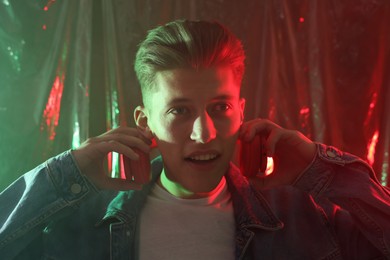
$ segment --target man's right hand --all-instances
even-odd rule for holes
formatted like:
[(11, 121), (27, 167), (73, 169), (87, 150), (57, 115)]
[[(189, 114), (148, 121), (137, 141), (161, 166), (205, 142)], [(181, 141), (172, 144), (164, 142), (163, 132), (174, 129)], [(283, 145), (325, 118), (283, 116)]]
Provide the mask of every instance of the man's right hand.
[(139, 160), (139, 155), (133, 150), (136, 149), (146, 153), (150, 153), (150, 147), (152, 135), (148, 132), (144, 133), (135, 128), (125, 127), (118, 127), (99, 136), (87, 139), (79, 148), (72, 151), (73, 155), (82, 174), (86, 176), (98, 189), (119, 190), (140, 189), (142, 185), (131, 180), (127, 180), (109, 177), (104, 168), (104, 161), (108, 153), (115, 152), (122, 154), (132, 160)]

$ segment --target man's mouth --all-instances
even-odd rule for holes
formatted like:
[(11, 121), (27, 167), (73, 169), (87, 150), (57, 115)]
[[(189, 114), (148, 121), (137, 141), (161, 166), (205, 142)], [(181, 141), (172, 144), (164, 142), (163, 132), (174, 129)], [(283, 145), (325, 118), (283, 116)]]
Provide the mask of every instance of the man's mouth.
[(220, 157), (220, 154), (216, 152), (210, 152), (208, 153), (194, 153), (186, 157), (185, 160), (192, 162), (199, 163), (204, 163), (213, 161)]
[(216, 159), (218, 156), (218, 154), (203, 154), (205, 155), (200, 155), (192, 156), (185, 159), (187, 159), (193, 161), (208, 161)]

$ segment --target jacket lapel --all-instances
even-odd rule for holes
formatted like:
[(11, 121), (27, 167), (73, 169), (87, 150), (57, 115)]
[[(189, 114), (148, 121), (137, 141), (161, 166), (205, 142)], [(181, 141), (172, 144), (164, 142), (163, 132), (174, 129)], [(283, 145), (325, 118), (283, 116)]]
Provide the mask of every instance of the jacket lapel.
[(284, 225), (283, 222), (278, 219), (270, 207), (268, 203), (262, 194), (254, 189), (246, 178), (242, 176), (239, 170), (232, 162), (228, 172), (226, 175), (228, 186), (231, 193), (233, 205), (236, 224), (236, 259), (243, 259), (246, 251), (247, 250), (254, 235), (253, 229), (260, 229), (268, 231), (276, 231), (282, 229)]

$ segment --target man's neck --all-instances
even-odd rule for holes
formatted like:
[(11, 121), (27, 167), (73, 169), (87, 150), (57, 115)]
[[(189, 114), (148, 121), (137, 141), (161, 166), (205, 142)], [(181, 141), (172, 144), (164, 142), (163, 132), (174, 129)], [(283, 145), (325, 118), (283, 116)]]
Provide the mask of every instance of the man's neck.
[(171, 180), (167, 177), (164, 169), (163, 169), (159, 179), (158, 181), (158, 185), (174, 196), (178, 198), (187, 199), (195, 199), (208, 197), (213, 194), (215, 190), (220, 186), (218, 184), (216, 188), (209, 192), (205, 192), (197, 193), (189, 190), (184, 187), (180, 184)]

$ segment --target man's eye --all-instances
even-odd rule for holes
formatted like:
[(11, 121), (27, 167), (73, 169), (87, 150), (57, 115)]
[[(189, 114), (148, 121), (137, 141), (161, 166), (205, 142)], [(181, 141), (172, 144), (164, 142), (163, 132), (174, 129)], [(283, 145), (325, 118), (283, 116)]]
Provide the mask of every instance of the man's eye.
[(215, 106), (215, 110), (218, 111), (227, 111), (232, 108), (231, 107), (230, 105), (225, 103), (220, 103), (222, 104), (218, 104)]
[(175, 108), (171, 108), (168, 112), (168, 113), (176, 115), (183, 115), (188, 113), (188, 109), (184, 107), (177, 107)]

